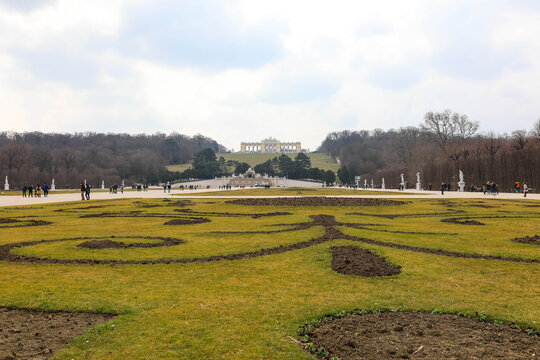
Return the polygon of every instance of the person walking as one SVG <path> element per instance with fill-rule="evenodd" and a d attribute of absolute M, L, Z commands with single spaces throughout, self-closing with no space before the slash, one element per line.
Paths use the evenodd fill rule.
<path fill-rule="evenodd" d="M 44 184 L 42 188 L 43 190 L 44 197 L 48 197 L 49 188 L 47 184 Z"/>
<path fill-rule="evenodd" d="M 21 189 L 22 191 L 22 197 L 26 197 L 27 189 L 26 184 L 24 184 Z"/>
<path fill-rule="evenodd" d="M 443 183 L 442 181 L 440 189 L 441 191 L 441 195 L 444 195 L 444 190 L 446 189 L 446 185 L 444 181 Z"/>
<path fill-rule="evenodd" d="M 523 189 L 524 197 L 526 197 L 527 193 L 529 189 L 528 190 L 528 186 L 525 181 L 524 183 L 523 181 L 522 185 Z"/>
<path fill-rule="evenodd" d="M 81 199 L 82 200 L 84 201 L 85 200 L 86 188 L 84 184 L 82 183 L 80 183 Z"/>
<path fill-rule="evenodd" d="M 86 200 L 90 200 L 90 194 L 91 188 L 90 184 L 87 184 L 86 187 L 85 192 Z"/>
<path fill-rule="evenodd" d="M 33 186 L 30 184 L 28 187 L 28 195 L 29 197 L 33 197 Z"/>

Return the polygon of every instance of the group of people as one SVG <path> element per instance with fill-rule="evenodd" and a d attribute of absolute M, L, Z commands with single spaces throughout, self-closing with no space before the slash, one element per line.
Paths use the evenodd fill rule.
<path fill-rule="evenodd" d="M 123 185 L 119 187 L 117 184 L 115 184 L 109 187 L 109 193 L 114 193 L 115 195 L 118 191 L 120 188 L 122 195 L 124 191 L 124 187 Z"/>
<path fill-rule="evenodd" d="M 81 200 L 90 200 L 90 196 L 91 186 L 88 184 L 81 183 L 80 185 L 81 195 Z"/>
<path fill-rule="evenodd" d="M 521 191 L 524 193 L 524 197 L 526 197 L 528 192 L 531 190 L 528 186 L 525 180 L 521 184 L 519 181 L 516 181 L 514 185 L 514 190 L 516 193 L 520 193 Z"/>
<path fill-rule="evenodd" d="M 42 194 L 45 197 L 47 197 L 49 192 L 49 187 L 46 183 L 42 186 L 41 187 L 39 183 L 34 187 L 31 183 L 28 187 L 25 183 L 21 188 L 23 198 L 24 197 L 41 197 Z"/>

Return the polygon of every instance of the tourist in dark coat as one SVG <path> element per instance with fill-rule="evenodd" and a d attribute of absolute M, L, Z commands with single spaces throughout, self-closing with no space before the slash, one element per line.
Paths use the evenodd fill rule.
<path fill-rule="evenodd" d="M 80 184 L 81 196 L 81 200 L 85 200 L 86 188 L 84 184 L 82 183 Z"/>

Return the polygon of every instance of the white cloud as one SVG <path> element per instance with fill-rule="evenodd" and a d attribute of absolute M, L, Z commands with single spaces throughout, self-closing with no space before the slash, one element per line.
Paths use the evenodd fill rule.
<path fill-rule="evenodd" d="M 192 135 L 198 133 L 210 136 L 226 146 L 238 149 L 240 141 L 261 139 L 270 136 L 292 141 L 299 140 L 313 150 L 330 131 L 348 129 L 370 129 L 418 125 L 426 111 L 450 108 L 480 121 L 482 131 L 508 132 L 516 128 L 529 128 L 539 116 L 537 97 L 540 85 L 540 8 L 535 1 L 406 1 L 359 2 L 355 1 L 228 1 L 210 0 L 197 2 L 183 1 L 24 1 L 0 0 L 0 102 L 3 112 L 0 122 L 2 130 L 163 132 L 176 131 Z"/>

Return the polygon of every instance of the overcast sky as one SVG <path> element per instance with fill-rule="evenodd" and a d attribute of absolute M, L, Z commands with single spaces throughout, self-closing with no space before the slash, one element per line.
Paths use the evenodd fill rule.
<path fill-rule="evenodd" d="M 516 129 L 530 129 L 540 115 L 540 0 L 393 1 L 197 0 L 184 1 L 162 0 L 153 1 L 0 0 L 0 130 L 62 132 L 86 131 L 139 133 L 172 132 L 210 136 L 226 146 L 238 150 L 240 141 L 258 141 L 269 136 L 285 141 L 300 141 L 313 151 L 330 131 L 401 127 L 419 124 L 427 111 L 442 111 L 449 108 L 480 122 L 482 131 L 509 132 Z"/>

